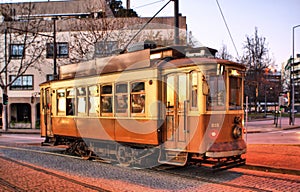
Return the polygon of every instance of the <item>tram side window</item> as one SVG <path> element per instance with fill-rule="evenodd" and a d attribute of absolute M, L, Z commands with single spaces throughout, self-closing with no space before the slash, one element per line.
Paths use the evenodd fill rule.
<path fill-rule="evenodd" d="M 67 90 L 66 97 L 67 95 L 66 102 L 66 113 L 68 116 L 72 116 L 75 115 L 75 92 L 74 88 L 68 88 Z"/>
<path fill-rule="evenodd" d="M 229 109 L 232 110 L 238 110 L 242 109 L 242 79 L 240 77 L 230 76 L 229 79 Z"/>
<path fill-rule="evenodd" d="M 145 113 L 145 83 L 143 82 L 136 82 L 131 84 L 131 112 L 134 113 Z"/>
<path fill-rule="evenodd" d="M 208 95 L 207 102 L 207 110 L 225 110 L 226 92 L 225 80 L 223 76 L 222 75 L 219 75 L 215 76 L 209 76 L 207 77 L 210 91 Z"/>
<path fill-rule="evenodd" d="M 100 111 L 98 110 L 100 105 L 99 98 L 99 90 L 97 85 L 93 85 L 93 86 L 88 87 L 89 95 L 88 93 L 89 97 L 89 111 L 88 109 L 89 115 L 95 115 Z"/>
<path fill-rule="evenodd" d="M 80 115 L 86 114 L 86 88 L 84 87 L 78 87 L 77 90 L 77 110 L 78 114 L 82 114 Z"/>
<path fill-rule="evenodd" d="M 197 110 L 198 100 L 198 73 L 195 71 L 194 70 L 191 74 L 191 109 L 193 110 Z"/>
<path fill-rule="evenodd" d="M 61 115 L 64 115 L 66 111 L 66 106 L 65 89 L 61 89 L 57 90 L 57 113 Z"/>
<path fill-rule="evenodd" d="M 101 87 L 101 112 L 104 113 L 112 113 L 112 85 L 105 85 Z"/>
<path fill-rule="evenodd" d="M 128 90 L 127 83 L 123 83 L 121 84 L 117 84 L 116 87 L 115 99 L 116 109 L 116 113 L 126 113 L 128 108 Z"/>

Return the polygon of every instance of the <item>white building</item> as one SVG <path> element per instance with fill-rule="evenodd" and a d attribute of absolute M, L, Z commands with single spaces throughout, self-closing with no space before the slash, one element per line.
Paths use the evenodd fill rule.
<path fill-rule="evenodd" d="M 17 77 L 16 81 L 7 87 L 8 103 L 8 122 L 10 128 L 18 128 L 22 127 L 31 128 L 39 128 L 39 84 L 53 78 L 54 71 L 59 69 L 54 67 L 54 62 L 57 66 L 83 61 L 114 54 L 125 48 L 131 39 L 150 18 L 139 18 L 135 17 L 121 18 L 114 18 L 113 14 L 104 1 L 94 0 L 76 0 L 78 1 L 48 2 L 39 2 L 11 4 L 0 4 L 0 70 L 1 80 L 0 85 L 6 85 Z M 169 45 L 173 43 L 174 35 L 174 17 L 162 17 L 160 18 L 155 18 L 131 43 L 142 41 L 149 40 L 156 42 L 159 45 Z M 181 16 L 179 21 L 180 37 L 180 44 L 186 44 L 186 18 Z M 25 73 L 20 73 L 20 65 L 29 66 Z M 54 39 L 56 40 L 57 54 L 54 60 Z M 4 90 L 0 89 L 1 98 Z"/>

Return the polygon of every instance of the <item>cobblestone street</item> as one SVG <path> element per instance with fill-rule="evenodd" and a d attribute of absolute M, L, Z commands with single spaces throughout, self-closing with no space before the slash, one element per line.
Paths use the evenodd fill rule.
<path fill-rule="evenodd" d="M 0 191 L 213 191 L 294 191 L 296 192 L 300 190 L 300 177 L 296 175 L 273 173 L 269 172 L 249 170 L 240 168 L 235 168 L 231 170 L 213 173 L 211 170 L 201 167 L 187 166 L 189 167 L 162 171 L 140 170 L 125 168 L 97 162 L 86 161 L 78 159 L 72 159 L 65 157 L 54 157 L 48 155 L 10 149 L 1 148 L 0 167 Z M 257 149 L 257 145 L 250 148 L 249 156 L 253 149 Z M 256 159 L 249 157 L 250 162 Z M 261 152 L 267 149 L 264 146 Z M 256 154 L 260 151 L 252 151 Z M 271 151 L 267 155 L 273 152 Z"/>

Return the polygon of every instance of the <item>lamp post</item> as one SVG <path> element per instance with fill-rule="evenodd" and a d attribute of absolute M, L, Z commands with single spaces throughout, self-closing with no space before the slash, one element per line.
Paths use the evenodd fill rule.
<path fill-rule="evenodd" d="M 300 25 L 297 25 L 292 28 L 293 29 L 292 34 L 292 64 L 290 68 L 290 82 L 292 90 L 291 97 L 292 97 L 290 113 L 291 120 L 290 122 L 293 126 L 295 122 L 295 116 L 294 112 L 295 108 L 294 109 L 295 99 L 294 86 L 294 82 L 293 82 L 294 80 L 292 76 L 292 72 L 294 72 L 294 43 L 295 45 L 294 40 L 295 33 L 294 35 L 295 28 L 300 27 Z"/>

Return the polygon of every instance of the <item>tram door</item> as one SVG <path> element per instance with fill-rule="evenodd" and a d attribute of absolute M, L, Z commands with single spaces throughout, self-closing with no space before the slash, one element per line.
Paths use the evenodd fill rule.
<path fill-rule="evenodd" d="M 183 73 L 177 74 L 171 74 L 166 76 L 166 81 L 167 85 L 166 90 L 166 120 L 167 136 L 167 140 L 165 144 L 165 149 L 185 149 L 187 142 L 186 144 L 187 134 L 186 136 L 187 130 L 187 106 L 188 102 L 187 89 L 188 89 L 187 82 L 188 78 L 187 74 Z"/>
<path fill-rule="evenodd" d="M 52 126 L 51 119 L 51 107 L 52 109 L 51 100 L 51 93 L 50 88 L 47 88 L 45 91 L 45 99 L 44 112 L 46 133 L 46 136 L 51 137 L 53 136 Z"/>

